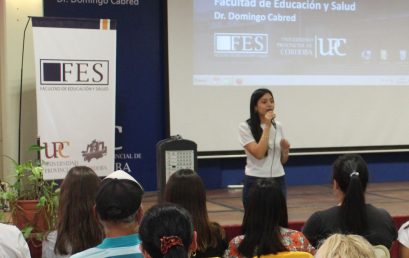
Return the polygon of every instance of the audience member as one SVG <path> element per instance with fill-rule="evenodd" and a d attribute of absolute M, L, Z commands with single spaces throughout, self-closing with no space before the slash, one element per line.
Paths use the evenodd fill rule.
<path fill-rule="evenodd" d="M 0 223 L 0 257 L 9 258 L 29 258 L 31 257 L 28 245 L 23 236 L 21 232 L 16 226 Z"/>
<path fill-rule="evenodd" d="M 315 257 L 318 258 L 374 258 L 376 257 L 372 246 L 366 239 L 361 236 L 357 235 L 353 235 L 333 234 L 324 241 L 317 251 Z"/>
<path fill-rule="evenodd" d="M 194 253 L 197 248 L 196 236 L 190 215 L 187 210 L 174 204 L 160 204 L 154 206 L 147 211 L 142 221 L 140 228 L 140 235 L 142 242 L 142 250 L 145 258 L 181 258 L 196 257 Z"/>
<path fill-rule="evenodd" d="M 170 176 L 165 188 L 165 201 L 178 204 L 188 210 L 192 216 L 194 228 L 197 232 L 198 249 L 195 258 L 222 256 L 227 246 L 227 242 L 225 238 L 225 233 L 222 227 L 218 223 L 209 221 L 206 203 L 206 194 L 204 185 L 199 175 L 192 170 L 188 169 L 181 169 Z"/>
<path fill-rule="evenodd" d="M 279 252 L 290 251 L 301 251 L 314 253 L 314 249 L 310 244 L 307 238 L 299 231 L 288 229 L 288 217 L 286 200 L 283 193 L 280 188 L 273 179 L 269 178 L 257 179 L 249 191 L 248 202 L 245 207 L 245 211 L 242 226 L 243 235 L 237 236 L 230 241 L 229 246 L 224 255 L 225 258 L 250 257 L 262 255 L 275 254 Z"/>
<path fill-rule="evenodd" d="M 100 180 L 96 174 L 91 168 L 84 166 L 77 166 L 70 169 L 67 174 L 61 185 L 58 211 L 57 230 L 48 234 L 43 242 L 42 253 L 42 258 L 63 257 L 68 257 L 72 254 L 82 251 L 95 246 L 100 243 L 103 238 L 103 230 L 93 212 L 93 208 L 95 204 L 95 198 L 100 184 Z"/>
<path fill-rule="evenodd" d="M 74 258 L 86 257 L 90 258 L 109 257 L 143 257 L 140 248 L 140 240 L 137 232 L 139 224 L 143 215 L 143 210 L 141 204 L 142 197 L 144 192 L 142 187 L 134 178 L 124 171 L 119 170 L 112 173 L 105 178 L 102 182 L 96 197 L 95 211 L 99 220 L 103 227 L 105 234 L 105 239 L 97 246 L 78 253 L 72 256 Z"/>
<path fill-rule="evenodd" d="M 319 241 L 326 238 L 333 233 L 356 234 L 364 237 L 373 245 L 383 245 L 390 249 L 393 241 L 397 238 L 397 231 L 393 221 L 390 215 L 387 211 L 365 203 L 365 192 L 368 180 L 368 169 L 366 163 L 360 155 L 354 154 L 348 154 L 339 157 L 333 164 L 333 190 L 339 202 L 338 205 L 323 211 L 316 212 L 308 219 L 303 228 L 303 232 L 314 246 L 318 245 Z"/>
<path fill-rule="evenodd" d="M 401 226 L 398 233 L 399 251 L 399 258 L 409 258 L 409 221 L 407 221 Z"/>

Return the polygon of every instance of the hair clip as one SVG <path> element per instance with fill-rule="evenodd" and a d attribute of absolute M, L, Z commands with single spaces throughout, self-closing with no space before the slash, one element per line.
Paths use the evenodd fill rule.
<path fill-rule="evenodd" d="M 353 171 L 350 175 L 350 177 L 357 176 L 361 175 L 358 173 L 360 172 L 354 171 Z"/>
<path fill-rule="evenodd" d="M 160 238 L 161 246 L 161 252 L 162 254 L 166 254 L 170 248 L 171 248 L 174 246 L 183 246 L 183 244 L 182 239 L 178 236 L 164 236 Z"/>

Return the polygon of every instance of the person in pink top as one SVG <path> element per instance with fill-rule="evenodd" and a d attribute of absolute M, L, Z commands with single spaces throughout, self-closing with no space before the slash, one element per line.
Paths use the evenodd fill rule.
<path fill-rule="evenodd" d="M 315 250 L 309 242 L 307 238 L 301 232 L 294 230 L 288 228 L 288 217 L 286 200 L 279 186 L 271 178 L 257 179 L 255 183 L 249 190 L 248 202 L 246 206 L 242 226 L 243 235 L 237 236 L 230 241 L 228 248 L 225 252 L 223 257 L 228 258 L 235 258 L 250 257 L 262 255 L 273 254 L 286 251 L 302 251 L 314 254 Z"/>

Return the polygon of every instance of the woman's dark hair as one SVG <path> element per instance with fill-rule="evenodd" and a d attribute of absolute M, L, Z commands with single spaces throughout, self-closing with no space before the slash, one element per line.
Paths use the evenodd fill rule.
<path fill-rule="evenodd" d="M 340 207 L 340 212 L 341 226 L 344 233 L 363 235 L 368 229 L 367 221 L 365 199 L 364 195 L 368 180 L 368 171 L 367 164 L 361 156 L 357 154 L 346 154 L 348 155 L 343 155 L 337 158 L 333 165 L 333 181 L 334 179 L 345 196 Z"/>
<path fill-rule="evenodd" d="M 261 88 L 254 91 L 251 96 L 250 103 L 250 117 L 247 121 L 253 136 L 257 143 L 258 143 L 262 134 L 262 129 L 260 125 L 261 122 L 259 116 L 258 112 L 254 110 L 260 98 L 264 96 L 264 95 L 268 93 L 269 94 L 273 97 L 273 95 L 271 91 L 267 89 L 263 88 Z"/>
<path fill-rule="evenodd" d="M 73 254 L 95 246 L 102 241 L 104 234 L 101 226 L 93 214 L 93 207 L 95 203 L 95 197 L 100 185 L 100 180 L 96 174 L 91 168 L 84 166 L 77 166 L 70 169 L 67 174 L 61 185 L 58 213 L 57 228 L 57 237 L 54 252 L 62 255 Z"/>
<path fill-rule="evenodd" d="M 283 245 L 280 230 L 281 227 L 288 227 L 288 218 L 286 201 L 282 191 L 271 177 L 270 178 L 257 179 L 249 191 L 249 195 L 247 204 L 245 208 L 245 212 L 242 225 L 242 230 L 244 234 L 244 238 L 237 250 L 245 257 L 250 257 L 268 254 L 275 254 L 282 251 L 288 251 L 286 247 Z"/>
<path fill-rule="evenodd" d="M 192 242 L 193 236 L 193 227 L 190 215 L 187 210 L 174 204 L 159 204 L 152 207 L 145 213 L 140 226 L 139 231 L 143 249 L 153 258 L 185 258 L 189 257 L 189 248 Z M 181 245 L 167 245 L 165 249 L 163 249 L 163 244 L 161 240 L 167 237 L 171 237 L 174 239 L 181 239 Z"/>
<path fill-rule="evenodd" d="M 212 223 L 209 221 L 206 203 L 206 194 L 203 182 L 199 175 L 191 169 L 181 169 L 171 175 L 165 187 L 165 201 L 178 204 L 188 210 L 192 216 L 194 228 L 197 232 L 198 251 L 204 252 L 208 247 L 216 247 L 220 239 L 224 237 L 224 232 L 220 226 L 216 223 Z"/>

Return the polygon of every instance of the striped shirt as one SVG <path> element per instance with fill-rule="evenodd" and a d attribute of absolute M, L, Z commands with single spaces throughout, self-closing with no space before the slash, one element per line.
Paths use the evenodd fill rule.
<path fill-rule="evenodd" d="M 112 238 L 105 238 L 100 245 L 83 251 L 75 254 L 70 257 L 75 258 L 81 258 L 85 257 L 90 258 L 119 257 L 124 258 L 144 258 L 140 250 L 140 246 L 141 242 L 138 234 L 133 234 L 125 236 Z"/>

